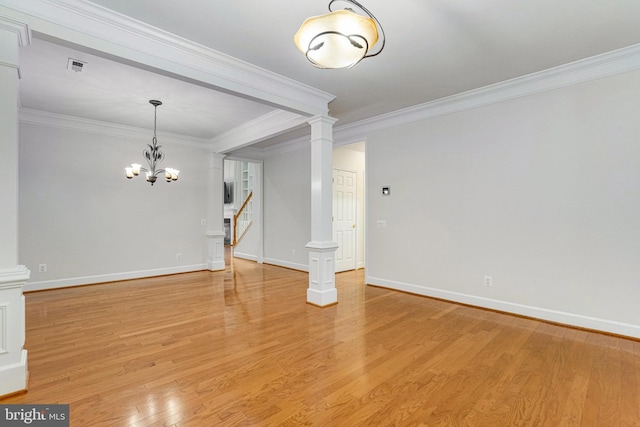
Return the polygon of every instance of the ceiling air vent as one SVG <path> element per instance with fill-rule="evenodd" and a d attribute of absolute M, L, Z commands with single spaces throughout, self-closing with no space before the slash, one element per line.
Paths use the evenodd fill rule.
<path fill-rule="evenodd" d="M 71 58 L 69 58 L 68 61 L 67 69 L 70 70 L 77 72 L 82 72 L 85 66 L 86 66 L 86 62 L 85 62 Z"/>

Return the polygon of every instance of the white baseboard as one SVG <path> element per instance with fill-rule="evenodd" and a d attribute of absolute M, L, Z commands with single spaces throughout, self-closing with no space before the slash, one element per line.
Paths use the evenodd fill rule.
<path fill-rule="evenodd" d="M 283 267 L 296 270 L 308 272 L 308 265 L 295 263 L 269 258 L 265 258 L 264 261 L 265 264 L 269 264 Z"/>
<path fill-rule="evenodd" d="M 257 262 L 257 256 L 250 254 L 246 254 L 234 251 L 233 254 L 234 257 L 243 259 Z"/>
<path fill-rule="evenodd" d="M 107 274 L 103 275 L 88 276 L 37 282 L 27 282 L 23 288 L 24 292 L 68 287 L 92 284 L 115 281 L 126 280 L 148 277 L 182 273 L 205 270 L 207 269 L 207 264 L 199 264 L 195 265 L 183 266 L 158 269 Z"/>
<path fill-rule="evenodd" d="M 372 285 L 401 291 L 419 295 L 441 299 L 498 311 L 519 315 L 571 326 L 631 337 L 640 339 L 640 325 L 629 324 L 606 319 L 596 318 L 579 314 L 564 312 L 487 298 L 410 284 L 391 281 L 379 278 L 367 276 L 366 283 Z"/>

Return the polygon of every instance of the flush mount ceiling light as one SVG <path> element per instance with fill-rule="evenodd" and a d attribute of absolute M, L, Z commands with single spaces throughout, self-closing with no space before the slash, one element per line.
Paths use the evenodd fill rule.
<path fill-rule="evenodd" d="M 384 33 L 380 24 L 373 14 L 355 0 L 331 0 L 328 5 L 330 13 L 319 16 L 311 17 L 304 21 L 302 25 L 294 37 L 295 44 L 313 65 L 320 68 L 351 68 L 365 58 L 378 55 L 384 47 L 385 43 Z M 338 9 L 339 2 L 345 4 L 342 9 Z"/>
<path fill-rule="evenodd" d="M 142 165 L 135 163 L 130 166 L 125 168 L 126 176 L 129 179 L 139 175 L 141 171 L 145 172 L 147 181 L 153 186 L 156 180 L 158 175 L 164 173 L 167 182 L 176 181 L 178 178 L 179 170 L 171 168 L 160 169 L 156 169 L 158 163 L 160 163 L 164 158 L 164 153 L 160 151 L 160 147 L 157 143 L 156 129 L 157 107 L 163 103 L 157 100 L 151 100 L 148 102 L 154 106 L 154 131 L 152 143 L 147 145 L 148 149 L 143 150 L 143 154 L 149 166 L 149 169 L 142 167 Z"/>

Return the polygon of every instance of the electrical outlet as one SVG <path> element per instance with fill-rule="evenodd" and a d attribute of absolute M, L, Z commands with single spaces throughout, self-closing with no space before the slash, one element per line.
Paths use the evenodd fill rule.
<path fill-rule="evenodd" d="M 488 287 L 491 287 L 492 285 L 492 276 L 484 276 L 484 285 Z"/>
<path fill-rule="evenodd" d="M 182 254 L 181 253 L 177 253 L 176 256 L 176 260 L 179 261 L 181 260 L 182 256 Z"/>
<path fill-rule="evenodd" d="M 47 272 L 47 264 L 39 264 L 39 272 Z"/>
<path fill-rule="evenodd" d="M 296 251 L 297 250 L 293 249 L 291 251 L 292 256 L 295 256 L 296 255 Z"/>

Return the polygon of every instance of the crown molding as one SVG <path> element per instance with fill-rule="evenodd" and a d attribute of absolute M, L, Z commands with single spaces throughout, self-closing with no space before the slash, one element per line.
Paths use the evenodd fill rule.
<path fill-rule="evenodd" d="M 78 37 L 87 42 L 97 39 L 103 43 L 88 43 L 89 47 L 100 48 L 106 44 L 117 45 L 121 50 L 105 50 L 112 54 L 124 53 L 123 57 L 141 62 L 142 52 L 163 64 L 170 62 L 174 67 L 159 68 L 207 83 L 225 83 L 218 86 L 242 96 L 251 97 L 290 111 L 296 111 L 313 116 L 326 114 L 331 95 L 220 53 L 83 0 L 4 0 L 0 12 L 5 20 L 16 22 L 30 21 L 23 15 L 8 17 L 6 7 L 14 8 L 12 14 L 28 13 L 27 17 L 36 17 L 31 28 L 47 34 L 77 43 L 78 33 L 89 37 Z M 640 44 L 574 62 L 462 93 L 334 128 L 334 146 L 365 140 L 369 133 L 392 127 L 485 106 L 610 76 L 640 69 Z M 288 141 L 264 149 L 242 148 L 249 154 L 263 158 L 302 148 L 310 140 L 304 137 Z M 157 61 L 149 60 L 146 65 L 158 66 Z M 324 111 L 312 113 L 317 108 Z M 282 103 L 275 102 L 277 97 Z M 70 30 L 75 36 L 69 35 Z"/>
<path fill-rule="evenodd" d="M 370 133 L 393 127 L 498 103 L 557 89 L 640 69 L 640 44 L 624 48 L 538 72 L 411 107 L 336 127 L 333 134 L 334 147 L 365 141 Z M 264 158 L 301 149 L 309 142 L 309 137 L 302 137 L 287 141 L 262 149 L 261 153 Z"/>
<path fill-rule="evenodd" d="M 93 49 L 182 77 L 209 85 L 220 90 L 280 108 L 309 116 L 328 113 L 328 104 L 336 96 L 232 57 L 103 7 L 84 0 L 2 0 L 3 4 L 0 8 L 0 14 L 28 22 L 32 30 L 58 39 Z"/>
<path fill-rule="evenodd" d="M 362 140 L 369 133 L 401 125 L 494 104 L 582 83 L 640 69 L 640 43 L 631 46 L 581 60 L 491 85 L 472 90 L 412 107 L 410 107 L 338 127 L 334 133 L 334 145 L 342 145 L 351 141 Z"/>
<path fill-rule="evenodd" d="M 152 135 L 152 130 L 128 126 L 69 116 L 23 108 L 19 110 L 19 122 L 22 124 L 29 124 L 67 130 L 110 136 L 122 139 L 131 139 L 144 141 L 148 141 Z M 210 145 L 209 140 L 202 138 L 190 137 L 167 132 L 157 132 L 158 138 L 163 140 L 163 144 L 175 144 L 200 149 L 210 150 Z"/>
<path fill-rule="evenodd" d="M 22 78 L 20 69 L 17 49 L 27 46 L 31 44 L 31 32 L 28 24 L 16 19 L 4 15 L 0 15 L 0 30 L 15 34 L 17 44 L 15 52 L 3 51 L 0 55 L 0 67 L 14 68 L 17 72 L 18 79 Z"/>
<path fill-rule="evenodd" d="M 27 46 L 31 44 L 31 32 L 28 24 L 19 20 L 6 16 L 0 16 L 0 29 L 12 32 L 17 36 L 18 47 L 23 47 Z"/>

